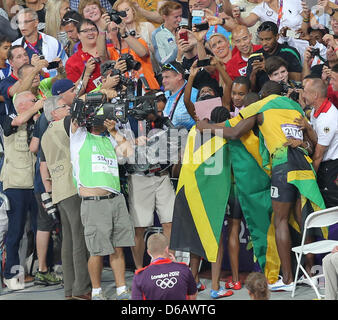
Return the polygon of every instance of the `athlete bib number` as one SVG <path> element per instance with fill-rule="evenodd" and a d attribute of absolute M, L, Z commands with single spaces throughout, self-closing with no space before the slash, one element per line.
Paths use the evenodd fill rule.
<path fill-rule="evenodd" d="M 287 139 L 294 139 L 303 141 L 303 132 L 300 128 L 299 126 L 292 124 L 282 124 L 281 127 L 282 130 Z"/>

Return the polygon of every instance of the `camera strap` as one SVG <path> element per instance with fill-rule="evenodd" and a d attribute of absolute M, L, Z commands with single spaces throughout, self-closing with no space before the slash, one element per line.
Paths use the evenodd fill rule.
<path fill-rule="evenodd" d="M 168 117 L 169 117 L 170 120 L 172 120 L 178 103 L 184 92 L 186 86 L 186 82 L 183 87 L 180 91 L 176 97 L 176 98 L 173 104 Z"/>
<path fill-rule="evenodd" d="M 38 33 L 38 38 L 36 46 L 38 48 L 35 48 L 32 44 L 27 41 L 26 40 L 24 36 L 22 39 L 21 45 L 24 49 L 24 45 L 26 42 L 26 44 L 29 48 L 31 50 L 36 54 L 40 56 L 41 55 L 43 55 L 42 50 L 42 37 L 40 33 Z"/>
<path fill-rule="evenodd" d="M 280 7 L 278 13 L 277 26 L 278 31 L 279 29 L 280 24 L 283 14 L 283 0 L 280 0 L 279 3 Z"/>

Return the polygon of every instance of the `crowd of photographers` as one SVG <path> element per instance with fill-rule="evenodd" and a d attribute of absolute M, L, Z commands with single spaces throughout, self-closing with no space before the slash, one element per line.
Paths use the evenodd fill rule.
<path fill-rule="evenodd" d="M 2 271 L 4 284 L 11 290 L 23 289 L 25 282 L 19 279 L 17 266 L 23 265 L 19 250 L 28 220 L 33 231 L 39 267 L 32 280 L 26 270 L 25 280 L 44 285 L 60 284 L 61 280 L 53 271 L 53 240 L 57 225 L 63 231 L 61 256 L 65 297 L 69 299 L 105 299 L 101 286 L 101 274 L 105 256 L 109 256 L 109 262 L 114 274 L 117 299 L 131 299 L 131 293 L 125 282 L 125 266 L 124 247 L 131 247 L 136 270 L 143 268 L 146 229 L 154 225 L 154 210 L 166 237 L 170 239 L 175 197 L 173 178 L 179 176 L 179 166 L 172 166 L 172 162 L 143 160 L 144 147 L 151 144 L 151 131 L 156 137 L 160 129 L 180 128 L 185 134 L 203 119 L 198 103 L 209 100 L 210 120 L 215 123 L 237 116 L 246 106 L 263 98 L 268 92 L 288 97 L 300 104 L 318 137 L 317 145 L 305 145 L 313 159 L 319 185 L 327 207 L 338 206 L 337 189 L 338 155 L 338 74 L 338 6 L 327 0 L 321 0 L 311 10 L 302 1 L 252 0 L 205 0 L 144 2 L 128 0 L 107 1 L 101 0 L 36 0 L 16 1 L 3 1 L 0 10 L 0 79 L 0 104 L 2 189 L 9 201 L 7 234 L 0 241 L 1 249 L 6 251 L 5 267 Z M 221 287 L 219 281 L 221 264 L 213 265 L 212 298 L 227 297 L 241 288 L 238 271 L 238 235 L 242 214 L 235 204 L 230 206 L 229 227 L 229 248 L 233 279 Z M 191 256 L 191 268 L 194 280 L 191 285 L 191 277 L 180 278 L 180 287 L 191 298 L 206 287 L 198 279 L 199 257 Z M 164 239 L 158 239 L 161 246 L 153 263 L 164 260 L 162 273 L 170 269 L 173 255 Z M 152 291 L 151 285 L 143 283 L 139 272 L 132 296 L 142 299 L 141 289 Z M 291 280 L 283 284 L 288 291 Z M 170 142 L 165 142 L 165 149 L 170 148 Z"/>

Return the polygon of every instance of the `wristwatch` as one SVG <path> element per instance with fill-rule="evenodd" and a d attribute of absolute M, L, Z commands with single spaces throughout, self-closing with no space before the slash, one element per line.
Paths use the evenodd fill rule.
<path fill-rule="evenodd" d="M 121 39 L 122 37 L 123 39 L 128 37 L 129 35 L 127 32 L 123 35 L 121 35 Z"/>

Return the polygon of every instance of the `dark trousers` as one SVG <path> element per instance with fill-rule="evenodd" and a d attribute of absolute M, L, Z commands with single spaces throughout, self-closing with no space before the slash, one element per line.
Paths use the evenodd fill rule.
<path fill-rule="evenodd" d="M 19 254 L 19 248 L 20 242 L 23 236 L 28 212 L 30 212 L 31 222 L 34 234 L 36 234 L 36 226 L 37 212 L 38 210 L 36 200 L 34 194 L 33 189 L 6 189 L 4 192 L 9 199 L 10 209 L 7 213 L 8 219 L 8 230 L 6 240 L 6 262 L 4 275 L 6 279 L 10 279 L 18 273 L 20 267 Z"/>
<path fill-rule="evenodd" d="M 332 160 L 326 161 L 321 163 L 318 169 L 317 176 L 317 182 L 321 193 L 325 202 L 327 208 L 338 206 L 338 159 Z"/>

